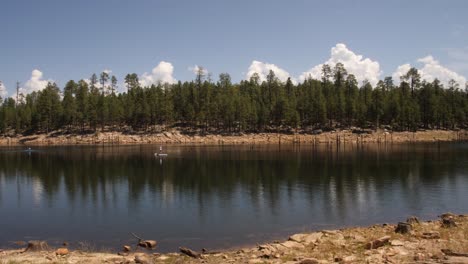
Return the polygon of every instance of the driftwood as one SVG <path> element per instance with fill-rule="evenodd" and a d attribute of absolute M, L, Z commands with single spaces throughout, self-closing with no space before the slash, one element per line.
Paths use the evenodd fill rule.
<path fill-rule="evenodd" d="M 390 238 L 390 236 L 385 236 L 378 239 L 367 243 L 365 247 L 367 249 L 375 249 L 383 246 L 389 242 Z"/>
<path fill-rule="evenodd" d="M 182 247 L 179 248 L 179 249 L 181 253 L 182 253 L 188 256 L 193 258 L 197 258 L 201 259 L 202 258 L 201 254 L 188 248 Z"/>
<path fill-rule="evenodd" d="M 28 243 L 27 248 L 22 252 L 31 251 L 39 251 L 48 250 L 49 248 L 47 242 L 43 241 L 34 240 L 32 241 L 28 241 Z"/>
<path fill-rule="evenodd" d="M 399 222 L 395 230 L 396 233 L 406 234 L 410 232 L 412 228 L 412 225 L 408 223 L 403 222 Z"/>
<path fill-rule="evenodd" d="M 138 246 L 150 249 L 155 248 L 157 244 L 157 241 L 153 240 L 145 240 L 138 236 L 132 232 L 131 234 L 140 241 L 138 241 Z"/>
<path fill-rule="evenodd" d="M 468 257 L 468 253 L 463 253 L 453 252 L 452 250 L 448 249 L 441 249 L 442 252 L 446 255 L 451 256 L 464 257 Z"/>

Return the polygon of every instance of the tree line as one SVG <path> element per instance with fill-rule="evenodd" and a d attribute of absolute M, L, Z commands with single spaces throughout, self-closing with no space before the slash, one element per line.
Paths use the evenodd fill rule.
<path fill-rule="evenodd" d="M 156 128 L 176 127 L 193 131 L 212 132 L 312 131 L 316 129 L 328 129 L 357 127 L 374 129 L 384 127 L 394 130 L 441 129 L 465 128 L 468 123 L 468 87 L 462 88 L 452 79 L 446 88 L 437 78 L 431 82 L 423 81 L 417 69 L 411 68 L 401 79 L 399 85 L 395 85 L 391 77 L 386 77 L 374 86 L 365 80 L 360 87 L 354 74 L 349 74 L 342 63 L 338 63 L 333 67 L 323 64 L 321 80 L 309 78 L 295 85 L 290 78 L 282 83 L 271 70 L 265 80 L 261 80 L 258 74 L 253 74 L 250 79 L 233 84 L 228 73 L 221 73 L 216 83 L 206 76 L 204 70 L 200 68 L 194 80 L 172 84 L 162 83 L 142 87 L 136 73 L 125 75 L 126 92 L 117 93 L 117 78 L 104 72 L 99 75 L 93 74 L 89 81 L 68 81 L 62 91 L 56 84 L 51 82 L 42 90 L 19 96 L 17 100 L 10 98 L 0 99 L 0 134 L 21 134 L 46 133 L 57 130 L 76 133 L 83 133 L 101 130 L 130 131 L 152 131 Z"/>

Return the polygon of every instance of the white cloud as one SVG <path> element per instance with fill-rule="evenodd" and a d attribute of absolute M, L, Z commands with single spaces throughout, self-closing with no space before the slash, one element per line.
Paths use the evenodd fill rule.
<path fill-rule="evenodd" d="M 401 76 L 405 75 L 410 69 L 411 67 L 412 66 L 408 63 L 398 66 L 394 73 L 392 74 L 392 78 L 394 82 L 395 83 L 399 83 L 400 81 Z"/>
<path fill-rule="evenodd" d="M 140 84 L 143 86 L 151 86 L 152 84 L 156 84 L 160 82 L 164 83 L 168 83 L 172 84 L 177 82 L 177 81 L 173 76 L 174 67 L 171 63 L 163 61 L 162 61 L 154 68 L 153 68 L 151 73 L 146 73 L 148 72 L 143 73 L 140 77 Z"/>
<path fill-rule="evenodd" d="M 2 100 L 6 98 L 8 93 L 5 85 L 1 82 L 0 83 L 0 96 Z M 0 103 L 1 105 L 1 101 Z"/>
<path fill-rule="evenodd" d="M 268 74 L 271 69 L 275 74 L 275 75 L 280 81 L 285 82 L 290 76 L 293 83 L 297 83 L 296 81 L 288 72 L 273 64 L 266 63 L 254 60 L 249 67 L 246 76 L 247 81 L 255 72 L 259 75 L 260 81 L 265 81 Z"/>
<path fill-rule="evenodd" d="M 361 82 L 367 79 L 374 86 L 379 80 L 381 74 L 380 67 L 379 63 L 368 58 L 363 58 L 363 56 L 355 53 L 346 47 L 346 45 L 342 43 L 338 43 L 336 46 L 331 48 L 331 57 L 325 62 L 321 64 L 315 66 L 308 71 L 301 74 L 299 78 L 302 81 L 311 76 L 312 78 L 319 79 L 321 78 L 321 72 L 323 64 L 328 64 L 332 68 L 339 62 L 343 63 L 344 66 L 349 74 L 354 74 L 358 82 Z"/>
<path fill-rule="evenodd" d="M 207 69 L 201 66 L 197 65 L 196 65 L 192 67 L 190 67 L 187 69 L 195 74 L 198 74 L 200 70 L 201 70 L 204 76 L 208 75 L 208 73 L 209 73 Z"/>
<path fill-rule="evenodd" d="M 444 85 L 448 85 L 448 82 L 452 79 L 456 81 L 462 88 L 466 82 L 466 78 L 463 76 L 443 66 L 436 60 L 430 55 L 419 59 L 418 58 L 417 62 L 422 64 L 422 67 L 418 69 L 422 79 L 431 82 L 436 78 Z M 399 82 L 402 75 L 406 74 L 411 67 L 410 63 L 399 66 L 392 76 L 395 82 Z"/>
<path fill-rule="evenodd" d="M 53 82 L 53 80 L 44 80 L 43 78 L 43 74 L 40 70 L 36 69 L 34 69 L 31 74 L 31 78 L 24 84 L 24 86 L 19 89 L 19 92 L 23 94 L 24 95 L 26 95 L 30 93 L 40 91 L 44 89 L 47 86 L 48 82 Z"/>

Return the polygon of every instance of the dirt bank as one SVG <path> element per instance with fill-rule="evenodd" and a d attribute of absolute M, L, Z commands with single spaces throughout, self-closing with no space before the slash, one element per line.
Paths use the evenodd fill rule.
<path fill-rule="evenodd" d="M 25 136 L 9 137 L 0 137 L 0 145 L 80 145 L 103 144 L 207 144 L 215 145 L 220 144 L 284 144 L 293 143 L 308 144 L 331 143 L 349 143 L 353 144 L 368 143 L 395 143 L 449 141 L 468 140 L 468 131 L 464 130 L 458 131 L 434 130 L 411 132 L 393 132 L 379 131 L 375 132 L 365 131 L 358 133 L 348 130 L 326 132 L 314 135 L 308 134 L 288 134 L 266 133 L 227 135 L 210 134 L 201 136 L 184 134 L 177 130 L 173 130 L 155 134 L 125 134 L 118 132 L 99 132 L 92 134 L 83 135 L 54 133 Z"/>
<path fill-rule="evenodd" d="M 468 215 L 459 215 L 445 214 L 439 220 L 423 222 L 413 218 L 400 225 L 411 229 L 407 234 L 395 233 L 398 225 L 392 224 L 377 225 L 369 227 L 360 227 L 337 230 L 323 230 L 312 233 L 292 235 L 287 241 L 270 243 L 242 249 L 203 253 L 193 252 L 197 258 L 191 257 L 181 253 L 159 254 L 155 250 L 137 249 L 133 245 L 128 253 L 104 253 L 61 250 L 26 251 L 22 250 L 0 250 L 0 264 L 27 263 L 84 263 L 88 264 L 97 263 L 286 263 L 290 264 L 333 263 L 468 263 Z"/>

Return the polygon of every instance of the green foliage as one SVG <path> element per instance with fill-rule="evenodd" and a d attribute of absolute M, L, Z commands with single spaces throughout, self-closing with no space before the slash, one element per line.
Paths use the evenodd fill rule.
<path fill-rule="evenodd" d="M 430 82 L 422 81 L 418 71 L 413 68 L 403 76 L 400 84 L 395 86 L 391 77 L 387 77 L 374 87 L 365 80 L 360 88 L 354 75 L 348 73 L 343 64 L 339 63 L 333 67 L 323 65 L 321 81 L 309 78 L 300 83 L 296 84 L 290 79 L 282 83 L 271 70 L 263 82 L 258 74 L 252 75 L 250 79 L 234 85 L 228 73 L 222 73 L 216 83 L 205 77 L 205 72 L 201 69 L 193 81 L 170 84 L 159 84 L 141 88 L 137 74 L 128 74 L 125 78 L 126 92 L 117 94 L 117 79 L 104 72 L 98 78 L 96 74 L 91 75 L 89 83 L 83 80 L 76 82 L 72 80 L 66 83 L 62 93 L 55 83 L 49 83 L 44 90 L 29 94 L 17 102 L 11 98 L 4 99 L 0 106 L 0 133 L 22 133 L 47 132 L 57 129 L 64 129 L 68 131 L 107 129 L 120 129 L 127 125 L 137 130 L 143 130 L 155 126 L 182 126 L 203 131 L 253 132 L 287 130 L 359 126 L 376 128 L 385 125 L 398 130 L 414 130 L 420 128 L 443 128 L 450 129 L 468 126 L 468 96 L 467 89 L 461 90 L 456 82 L 450 82 L 446 88 L 437 80 Z"/>

